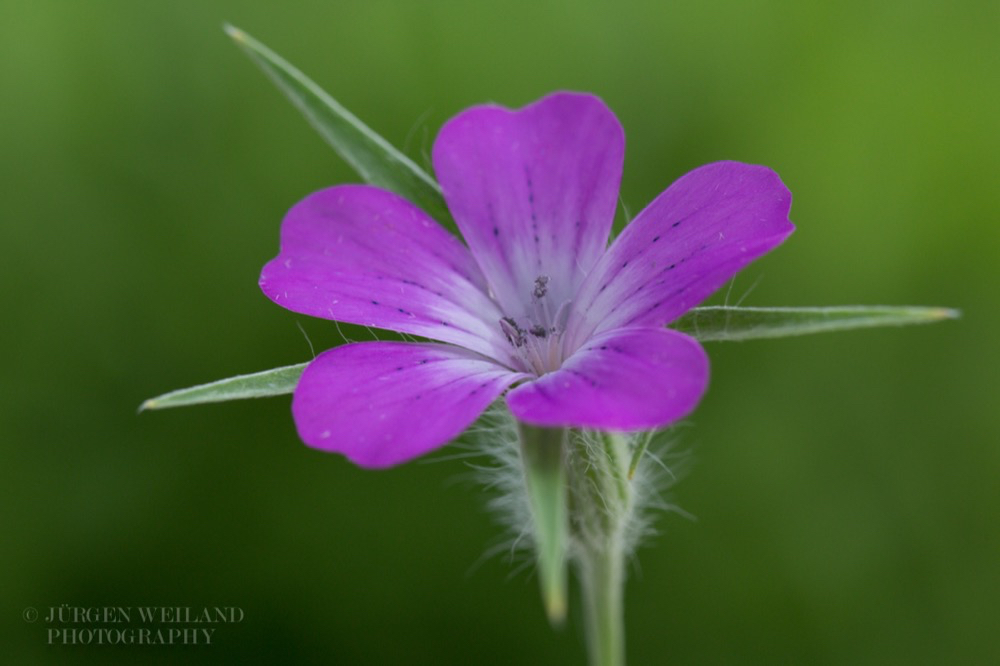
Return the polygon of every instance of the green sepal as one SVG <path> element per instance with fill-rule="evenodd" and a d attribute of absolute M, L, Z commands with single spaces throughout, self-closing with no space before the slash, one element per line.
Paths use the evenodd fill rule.
<path fill-rule="evenodd" d="M 938 307 L 892 306 L 780 307 L 747 307 L 709 306 L 692 309 L 670 326 L 701 341 L 738 341 L 765 338 L 773 338 L 874 327 L 922 324 L 957 318 L 961 314 L 956 310 Z"/>
<path fill-rule="evenodd" d="M 765 338 L 773 338 L 874 327 L 930 323 L 960 317 L 958 310 L 935 307 L 887 306 L 861 306 L 773 308 L 710 306 L 693 309 L 670 326 L 703 341 L 738 341 Z M 175 391 L 145 401 L 139 410 L 184 406 L 205 403 L 280 395 L 292 392 L 306 363 L 304 363 L 221 380 Z"/>
<path fill-rule="evenodd" d="M 444 225 L 454 230 L 455 226 L 442 196 L 440 187 L 430 175 L 351 113 L 298 69 L 243 31 L 227 24 L 224 30 L 265 73 L 303 114 L 320 134 L 365 182 L 394 192 L 408 199 Z"/>
<path fill-rule="evenodd" d="M 170 408 L 197 404 L 273 396 L 292 393 L 308 363 L 302 363 L 244 375 L 237 376 L 187 388 L 177 390 L 149 399 L 142 403 L 139 410 Z"/>
<path fill-rule="evenodd" d="M 569 522 L 567 503 L 566 451 L 568 431 L 564 429 L 541 428 L 519 423 L 521 454 L 534 532 L 533 536 L 542 596 L 547 616 L 553 625 L 561 625 L 565 618 L 567 609 Z"/>

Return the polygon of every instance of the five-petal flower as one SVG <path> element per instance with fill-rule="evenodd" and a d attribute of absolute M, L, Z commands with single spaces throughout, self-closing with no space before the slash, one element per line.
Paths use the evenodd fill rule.
<path fill-rule="evenodd" d="M 461 433 L 494 400 L 503 394 L 515 418 L 532 425 L 629 431 L 661 427 L 684 417 L 696 406 L 708 383 L 708 362 L 698 342 L 664 326 L 704 299 L 751 261 L 778 245 L 795 229 L 788 219 L 791 196 L 776 174 L 767 168 L 726 161 L 706 165 L 683 176 L 645 208 L 608 248 L 623 163 L 624 135 L 619 122 L 600 99 L 587 94 L 557 93 L 516 111 L 488 105 L 468 109 L 446 123 L 434 143 L 432 164 L 467 247 L 406 199 L 372 186 L 336 186 L 311 195 L 291 209 L 282 225 L 280 254 L 263 268 L 260 287 L 276 303 L 296 312 L 419 336 L 435 342 L 360 342 L 321 353 L 305 370 L 293 395 L 293 413 L 300 436 L 310 446 L 342 453 L 367 468 L 393 465 L 439 447 Z"/>

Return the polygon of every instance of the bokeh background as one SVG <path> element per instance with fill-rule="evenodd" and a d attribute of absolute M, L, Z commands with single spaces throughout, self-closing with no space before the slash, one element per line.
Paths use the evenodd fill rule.
<path fill-rule="evenodd" d="M 220 29 L 229 20 L 289 58 L 382 134 L 424 165 L 440 123 L 465 106 L 490 100 L 517 107 L 558 88 L 594 91 L 619 114 L 628 138 L 622 201 L 633 215 L 679 174 L 707 161 L 734 159 L 773 166 L 793 191 L 796 235 L 737 279 L 729 298 L 753 305 L 923 304 L 962 308 L 957 323 L 709 346 L 714 372 L 710 392 L 678 437 L 695 464 L 671 498 L 698 520 L 664 515 L 658 537 L 639 552 L 627 590 L 628 651 L 632 664 L 980 664 L 1000 662 L 1000 455 L 998 310 L 1000 127 L 1000 4 L 989 0 L 845 2 L 390 2 L 2 1 L 0 5 L 0 220 L 3 360 L 0 376 L 0 650 L 10 664 L 250 663 L 352 664 L 583 664 L 579 614 L 560 632 L 546 626 L 531 573 L 514 573 L 502 557 L 482 558 L 498 534 L 462 461 L 440 459 L 372 473 L 298 443 L 286 397 L 136 415 L 140 401 L 167 390 L 311 358 L 300 324 L 318 350 L 340 342 L 333 325 L 276 308 L 255 287 L 259 268 L 277 251 L 278 223 L 287 208 L 310 191 L 356 178 Z M 26 623 L 23 611 L 59 606 L 238 606 L 243 622 L 218 629 L 211 647 L 47 646 L 45 622 Z"/>

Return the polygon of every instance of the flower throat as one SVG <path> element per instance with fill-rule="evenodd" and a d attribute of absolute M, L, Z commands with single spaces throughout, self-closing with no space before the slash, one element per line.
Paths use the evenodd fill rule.
<path fill-rule="evenodd" d="M 549 276 L 541 275 L 535 279 L 531 295 L 531 304 L 528 315 L 516 319 L 510 316 L 503 317 L 499 322 L 501 329 L 514 351 L 514 359 L 520 366 L 520 370 L 540 376 L 558 369 L 563 362 L 563 348 L 562 341 L 570 308 L 570 301 L 562 302 L 553 314 L 549 296 Z"/>

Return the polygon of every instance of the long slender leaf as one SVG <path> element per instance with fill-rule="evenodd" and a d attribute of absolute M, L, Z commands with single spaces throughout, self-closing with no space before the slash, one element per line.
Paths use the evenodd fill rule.
<path fill-rule="evenodd" d="M 232 377 L 197 386 L 173 391 L 145 401 L 140 407 L 140 411 L 148 409 L 160 409 L 205 403 L 274 396 L 292 393 L 307 363 L 302 363 L 249 374 Z"/>
<path fill-rule="evenodd" d="M 437 182 L 416 164 L 366 125 L 295 67 L 243 31 L 230 25 L 225 25 L 225 31 L 286 95 L 341 157 L 368 183 L 390 190 L 408 199 L 445 225 L 455 228 Z"/>
<path fill-rule="evenodd" d="M 956 318 L 961 314 L 955 310 L 937 307 L 883 306 L 859 306 L 772 308 L 709 306 L 694 309 L 675 322 L 672 327 L 703 341 L 737 341 L 764 338 L 774 338 L 861 328 L 921 324 Z"/>

